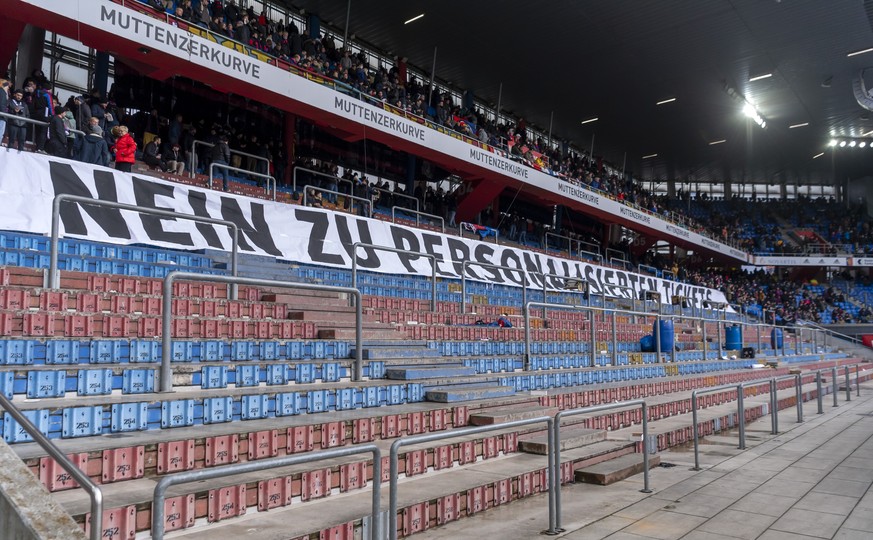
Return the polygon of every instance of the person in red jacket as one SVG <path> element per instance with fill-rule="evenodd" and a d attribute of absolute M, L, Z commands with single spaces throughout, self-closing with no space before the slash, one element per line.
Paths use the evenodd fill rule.
<path fill-rule="evenodd" d="M 116 169 L 125 172 L 131 172 L 131 168 L 135 160 L 135 154 L 137 146 L 135 141 L 129 133 L 127 126 L 119 125 L 112 129 L 112 133 L 117 139 L 113 148 L 115 155 Z"/>

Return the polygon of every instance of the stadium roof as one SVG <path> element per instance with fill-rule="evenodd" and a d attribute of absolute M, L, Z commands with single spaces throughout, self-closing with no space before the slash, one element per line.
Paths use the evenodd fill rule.
<path fill-rule="evenodd" d="M 496 105 L 499 87 L 503 83 L 502 107 L 546 132 L 554 111 L 553 135 L 571 140 L 584 149 L 594 143 L 594 152 L 620 166 L 626 153 L 628 169 L 647 179 L 675 178 L 703 182 L 721 182 L 728 174 L 734 183 L 830 183 L 835 178 L 866 175 L 873 158 L 873 149 L 826 147 L 832 136 L 873 137 L 873 114 L 860 106 L 853 95 L 852 84 L 866 66 L 873 66 L 873 51 L 848 57 L 849 53 L 873 47 L 872 0 L 557 0 L 535 3 L 519 0 L 494 2 L 399 0 L 351 0 L 351 34 L 383 51 L 408 58 L 410 64 L 429 72 L 437 46 L 437 76 Z M 292 6 L 319 15 L 325 24 L 343 30 L 348 0 L 284 0 Z M 754 105 L 767 124 L 764 130 L 742 114 L 744 100 Z M 407 24 L 403 23 L 424 12 L 425 16 Z M 581 121 L 595 117 L 599 120 L 585 124 Z"/>

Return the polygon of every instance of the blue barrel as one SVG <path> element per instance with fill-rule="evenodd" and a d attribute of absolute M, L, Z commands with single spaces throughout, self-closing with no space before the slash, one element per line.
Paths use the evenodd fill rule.
<path fill-rule="evenodd" d="M 781 328 L 774 328 L 771 332 L 770 340 L 772 348 L 778 350 L 783 348 L 783 334 Z"/>
<path fill-rule="evenodd" d="M 725 330 L 725 350 L 741 350 L 743 346 L 742 328 L 738 325 L 734 325 L 732 326 L 727 326 Z"/>
<path fill-rule="evenodd" d="M 655 352 L 655 344 L 653 335 L 644 335 L 640 340 L 640 344 L 641 352 Z"/>
<path fill-rule="evenodd" d="M 662 319 L 660 322 L 660 350 L 663 352 L 672 350 L 674 346 L 674 342 L 675 338 L 674 333 L 674 327 L 672 319 Z M 657 321 L 653 325 L 653 334 L 655 334 Z"/>

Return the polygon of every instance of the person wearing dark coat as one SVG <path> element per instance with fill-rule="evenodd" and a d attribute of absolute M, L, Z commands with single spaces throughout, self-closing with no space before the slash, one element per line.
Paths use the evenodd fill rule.
<path fill-rule="evenodd" d="M 49 121 L 48 138 L 45 144 L 46 151 L 50 154 L 57 157 L 69 157 L 67 153 L 67 130 L 64 121 L 66 111 L 66 107 L 59 107 L 55 109 L 55 113 Z"/>
<path fill-rule="evenodd" d="M 7 126 L 8 138 L 7 151 L 11 150 L 13 146 L 17 144 L 17 149 L 19 153 L 25 149 L 25 144 L 27 129 L 27 124 L 24 120 L 14 119 L 10 119 Z M 25 118 L 29 118 L 29 108 L 24 101 L 24 93 L 20 88 L 13 91 L 8 103 L 6 112 L 16 117 Z"/>
<path fill-rule="evenodd" d="M 103 133 L 99 126 L 90 126 L 88 135 L 84 137 L 77 137 L 74 149 L 74 155 L 81 162 L 104 166 L 108 166 L 111 160 L 111 157 L 108 145 L 103 137 Z"/>

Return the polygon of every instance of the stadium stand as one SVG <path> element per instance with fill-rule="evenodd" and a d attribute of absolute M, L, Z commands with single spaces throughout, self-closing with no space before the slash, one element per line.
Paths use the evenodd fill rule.
<path fill-rule="evenodd" d="M 130 173 L 87 161 L 72 139 L 68 151 L 45 155 L 36 129 L 26 152 L 0 150 L 0 186 L 9 206 L 0 231 L 0 446 L 0 492 L 34 492 L 59 520 L 53 533 L 68 538 L 286 538 L 296 540 L 408 537 L 501 507 L 549 497 L 548 532 L 562 519 L 554 504 L 562 491 L 616 482 L 643 472 L 648 493 L 650 470 L 669 452 L 778 414 L 853 388 L 870 380 L 869 352 L 818 324 L 866 319 L 869 284 L 857 273 L 819 283 L 801 275 L 682 260 L 651 244 L 635 250 L 641 231 L 612 236 L 596 218 L 568 211 L 561 226 L 538 201 L 524 201 L 503 213 L 484 210 L 467 226 L 454 216 L 468 188 L 463 179 L 405 184 L 393 158 L 374 175 L 363 157 L 301 121 L 302 147 L 292 162 L 270 131 L 279 129 L 275 111 L 250 102 L 227 108 L 224 122 L 211 124 L 209 98 L 198 108 L 145 106 L 145 101 L 97 94 L 70 97 L 67 106 L 79 129 L 101 114 L 88 135 L 119 154 L 117 125 L 129 126 L 139 147 Z M 240 40 L 223 45 L 367 103 L 621 203 L 626 207 L 755 254 L 864 254 L 870 243 L 868 222 L 826 201 L 781 203 L 660 196 L 581 151 L 567 155 L 518 124 L 511 128 L 440 98 L 431 112 L 423 102 L 424 86 L 402 85 L 396 72 L 383 68 L 370 75 L 366 54 L 345 54 L 333 44 L 229 2 L 116 2 L 112 6 L 217 42 L 223 36 Z M 35 73 L 29 99 L 39 99 L 51 81 Z M 180 104 L 212 93 L 189 87 L 174 97 Z M 41 511 L 33 500 L 10 505 L 23 517 Z M 84 196 L 86 201 L 60 202 L 60 194 Z M 217 183 L 212 165 L 229 166 Z M 78 472 L 70 473 L 57 455 L 64 455 Z M 101 202 L 136 205 L 121 210 Z"/>

